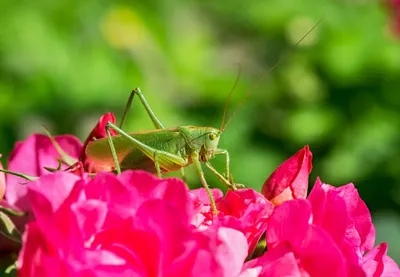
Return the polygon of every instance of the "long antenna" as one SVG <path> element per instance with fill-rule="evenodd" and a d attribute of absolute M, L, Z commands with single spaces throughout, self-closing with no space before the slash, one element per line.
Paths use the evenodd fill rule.
<path fill-rule="evenodd" d="M 284 60 L 293 54 L 294 50 L 296 50 L 297 46 L 318 26 L 322 21 L 322 19 L 320 19 L 300 40 L 287 51 L 285 55 L 272 66 L 267 72 L 263 74 L 253 86 L 247 91 L 245 95 L 241 101 L 228 120 L 226 124 L 223 128 L 219 129 L 223 132 L 229 124 L 237 112 L 244 103 L 246 99 L 250 96 L 251 92 L 257 87 L 265 77 L 269 74 Z"/>
<path fill-rule="evenodd" d="M 228 95 L 227 99 L 225 103 L 223 116 L 220 128 L 221 132 L 223 129 L 224 124 L 227 112 L 227 110 L 230 98 L 236 87 L 240 77 L 241 73 L 241 67 L 239 63 L 238 65 L 238 71 L 236 79 L 232 88 L 229 94 Z"/>

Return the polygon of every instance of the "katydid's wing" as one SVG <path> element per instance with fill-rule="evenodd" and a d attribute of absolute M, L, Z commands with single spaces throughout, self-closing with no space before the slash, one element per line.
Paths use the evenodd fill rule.
<path fill-rule="evenodd" d="M 99 165 L 114 166 L 114 162 L 113 158 L 107 138 L 103 138 L 89 143 L 85 151 L 88 159 L 92 162 L 94 162 Z M 113 136 L 112 138 L 116 152 L 117 159 L 120 163 L 128 154 L 132 152 L 135 147 L 127 138 L 120 136 Z"/>

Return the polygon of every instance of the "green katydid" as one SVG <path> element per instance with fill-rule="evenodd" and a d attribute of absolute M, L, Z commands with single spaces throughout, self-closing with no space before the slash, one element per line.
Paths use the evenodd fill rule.
<path fill-rule="evenodd" d="M 215 202 L 205 178 L 201 163 L 203 163 L 226 185 L 231 189 L 236 189 L 236 185 L 231 180 L 229 164 L 230 160 L 228 150 L 218 148 L 220 138 L 224 130 L 245 100 L 249 96 L 251 89 L 246 93 L 242 101 L 236 109 L 225 125 L 224 124 L 228 102 L 233 90 L 229 93 L 226 103 L 222 123 L 219 129 L 211 127 L 183 126 L 172 128 L 165 128 L 150 107 L 140 89 L 136 88 L 132 92 L 129 98 L 121 123 L 119 127 L 109 121 L 106 125 L 106 129 L 107 137 L 90 142 L 85 150 L 88 159 L 96 165 L 105 166 L 115 165 L 114 168 L 120 174 L 121 170 L 130 169 L 140 169 L 155 173 L 160 177 L 163 173 L 181 170 L 184 177 L 184 168 L 191 164 L 193 164 L 203 186 L 208 194 L 213 212 L 217 213 Z M 130 106 L 133 99 L 134 95 L 138 96 L 147 113 L 151 119 L 156 129 L 131 133 L 127 133 L 121 129 Z M 225 174 L 220 174 L 208 161 L 216 155 L 225 155 Z M 282 58 L 267 72 L 258 81 L 253 88 L 278 65 Z M 295 48 L 320 22 L 320 21 L 295 44 Z M 111 136 L 110 131 L 112 129 L 118 134 L 115 136 Z"/>
<path fill-rule="evenodd" d="M 230 164 L 229 154 L 227 150 L 218 148 L 219 139 L 226 126 L 223 121 L 220 129 L 210 127 L 182 126 L 174 128 L 165 128 L 151 109 L 140 89 L 135 88 L 130 95 L 121 123 L 119 127 L 110 122 L 106 123 L 106 138 L 96 140 L 88 144 L 86 150 L 86 155 L 90 162 L 98 166 L 110 166 L 119 173 L 123 170 L 130 169 L 140 169 L 155 173 L 160 177 L 165 173 L 180 170 L 184 176 L 184 168 L 193 164 L 203 186 L 206 190 L 210 198 L 213 211 L 216 211 L 215 203 L 203 173 L 201 162 L 204 162 L 207 167 L 226 185 L 232 189 L 236 189 L 236 185 L 231 182 L 230 177 L 229 162 Z M 137 95 L 152 121 L 156 129 L 131 133 L 127 133 L 121 129 L 128 110 L 135 95 Z M 208 161 L 216 155 L 225 155 L 225 174 L 220 174 Z M 110 129 L 114 130 L 118 134 L 115 136 L 111 136 Z"/>

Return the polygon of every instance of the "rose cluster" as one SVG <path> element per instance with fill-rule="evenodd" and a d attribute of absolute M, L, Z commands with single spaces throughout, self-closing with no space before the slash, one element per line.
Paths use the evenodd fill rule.
<path fill-rule="evenodd" d="M 9 174 L 0 177 L 1 206 L 26 213 L 24 217 L 17 218 L 14 223 L 22 232 L 22 243 L 16 264 L 19 277 L 37 276 L 219 276 L 223 277 L 288 276 L 358 276 L 400 276 L 399 266 L 387 255 L 387 243 L 375 245 L 375 229 L 368 209 L 353 184 L 337 187 L 325 184 L 318 178 L 307 197 L 308 181 L 312 166 L 312 155 L 307 145 L 279 166 L 264 183 L 260 194 L 252 189 L 229 190 L 225 195 L 218 189 L 211 190 L 216 202 L 218 214 L 213 214 L 208 196 L 204 189 L 190 190 L 184 182 L 176 178 L 160 179 L 144 171 L 126 171 L 119 175 L 91 167 L 84 154 L 84 148 L 91 140 L 105 136 L 103 127 L 108 120 L 116 120 L 109 114 L 103 117 L 83 145 L 76 137 L 68 135 L 54 137 L 56 144 L 62 149 L 65 156 L 78 162 L 69 166 L 59 163 L 60 154 L 55 145 L 47 136 L 36 134 L 17 144 L 9 159 L 9 170 L 39 177 L 31 181 Z M 0 241 L 0 247 L 9 246 L 3 236 Z M 86 172 L 99 172 L 93 177 Z"/>

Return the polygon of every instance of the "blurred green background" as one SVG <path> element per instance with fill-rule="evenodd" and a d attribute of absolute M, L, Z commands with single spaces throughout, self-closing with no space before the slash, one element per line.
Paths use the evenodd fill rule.
<path fill-rule="evenodd" d="M 42 123 L 55 134 L 73 133 L 83 141 L 102 113 L 113 111 L 120 118 L 131 89 L 137 86 L 141 88 L 154 111 L 166 126 L 172 127 L 181 125 L 220 126 L 225 102 L 237 75 L 238 63 L 242 69 L 241 77 L 229 104 L 228 114 L 232 113 L 248 90 L 257 84 L 223 135 L 220 146 L 230 151 L 234 180 L 259 190 L 267 177 L 278 165 L 308 143 L 314 155 L 310 186 L 319 175 L 325 183 L 339 185 L 354 182 L 372 212 L 377 231 L 377 241 L 389 241 L 390 255 L 400 262 L 400 173 L 399 129 L 400 125 L 400 41 L 389 31 L 390 19 L 385 6 L 377 1 L 256 0 L 206 1 L 76 1 L 42 1 L 0 1 L 0 129 L 0 152 L 8 156 L 16 140 L 24 139 L 33 132 L 42 132 Z M 126 130 L 131 131 L 154 128 L 136 98 L 133 110 L 129 115 Z M 298 40 L 312 28 L 321 17 L 322 22 L 277 69 L 258 83 L 259 78 L 290 50 Z M 189 169 L 189 185 L 198 186 L 200 180 Z M 222 171 L 223 158 L 219 157 L 212 162 Z M 221 184 L 210 174 L 206 175 L 214 187 Z"/>

